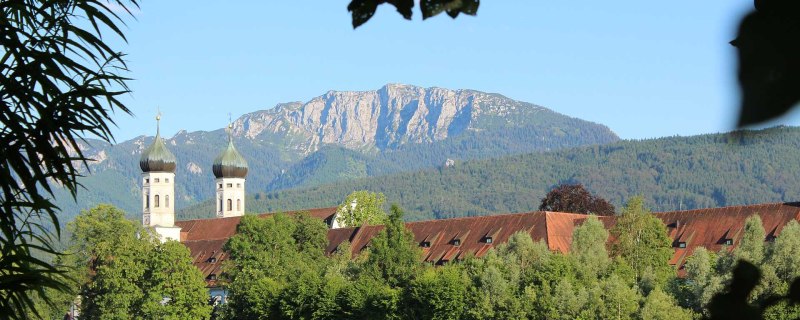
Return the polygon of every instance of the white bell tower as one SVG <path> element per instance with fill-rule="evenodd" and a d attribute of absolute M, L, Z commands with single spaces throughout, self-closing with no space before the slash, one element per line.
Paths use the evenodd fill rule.
<path fill-rule="evenodd" d="M 152 227 L 159 235 L 162 242 L 170 239 L 180 241 L 180 228 L 174 225 L 175 218 L 174 211 L 174 183 L 176 164 L 176 158 L 167 148 L 160 135 L 160 112 L 157 118 L 157 133 L 153 143 L 144 151 L 140 160 L 140 167 L 142 171 L 142 205 L 143 211 L 142 222 L 145 227 Z"/>
<path fill-rule="evenodd" d="M 245 178 L 248 172 L 248 165 L 246 161 L 236 149 L 233 143 L 232 133 L 233 125 L 229 123 L 228 130 L 228 144 L 225 150 L 222 151 L 215 160 L 212 169 L 215 176 L 215 191 L 216 189 L 215 209 L 217 217 L 225 217 L 242 216 L 245 212 Z"/>

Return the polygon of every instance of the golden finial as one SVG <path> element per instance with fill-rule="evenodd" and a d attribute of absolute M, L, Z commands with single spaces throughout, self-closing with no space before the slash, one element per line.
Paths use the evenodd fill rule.
<path fill-rule="evenodd" d="M 160 107 L 157 107 L 157 113 L 156 117 L 157 123 L 157 135 L 159 135 L 160 131 L 160 122 L 161 116 Z"/>
<path fill-rule="evenodd" d="M 232 136 L 233 126 L 232 121 L 231 114 L 229 111 L 228 115 L 229 119 L 228 132 L 229 142 L 232 141 Z"/>

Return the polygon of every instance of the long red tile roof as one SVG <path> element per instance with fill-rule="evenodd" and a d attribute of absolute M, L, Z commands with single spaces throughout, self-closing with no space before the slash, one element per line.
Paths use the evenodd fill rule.
<path fill-rule="evenodd" d="M 587 215 L 568 213 L 538 211 L 534 212 L 411 222 L 406 224 L 423 251 L 423 260 L 432 263 L 441 263 L 461 259 L 468 255 L 483 256 L 493 247 L 506 242 L 513 233 L 520 231 L 530 234 L 534 240 L 544 241 L 552 251 L 568 252 L 571 245 L 573 229 L 585 221 Z M 800 220 L 800 203 L 773 203 L 766 204 L 654 213 L 665 225 L 675 251 L 670 263 L 680 267 L 696 248 L 702 246 L 714 251 L 723 250 L 728 239 L 733 243 L 726 248 L 732 249 L 738 244 L 746 218 L 754 214 L 760 214 L 769 241 L 778 235 L 786 223 L 793 219 Z M 209 275 L 219 275 L 221 262 L 228 257 L 221 251 L 225 241 L 234 234 L 240 217 L 183 221 L 175 222 L 182 230 L 182 240 L 191 251 L 196 265 L 209 280 L 210 287 L 216 284 Z M 384 226 L 362 226 L 364 227 L 333 229 L 329 230 L 326 252 L 331 254 L 343 241 L 349 241 L 355 255 L 368 246 L 370 240 L 382 230 Z M 329 222 L 337 208 L 307 209 L 314 216 Z M 600 217 L 607 229 L 615 225 L 616 217 Z M 685 243 L 685 248 L 681 248 L 680 242 Z M 262 214 L 266 218 L 272 214 Z"/>

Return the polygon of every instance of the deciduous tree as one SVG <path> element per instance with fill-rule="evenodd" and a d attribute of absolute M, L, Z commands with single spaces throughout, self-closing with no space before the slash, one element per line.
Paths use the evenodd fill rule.
<path fill-rule="evenodd" d="M 664 284 L 667 279 L 675 275 L 674 269 L 668 264 L 673 252 L 671 246 L 671 241 L 661 220 L 652 215 L 645 207 L 641 197 L 633 197 L 626 205 L 611 232 L 615 241 L 612 245 L 612 255 L 624 258 L 636 272 L 637 280 L 640 280 L 646 271 L 653 272 L 660 284 Z"/>
<path fill-rule="evenodd" d="M 604 199 L 593 195 L 581 184 L 561 184 L 550 191 L 541 201 L 541 203 L 538 210 L 575 213 L 603 215 L 615 215 L 615 210 L 614 206 Z"/>
<path fill-rule="evenodd" d="M 336 213 L 336 220 L 341 226 L 348 227 L 352 227 L 364 225 L 371 225 L 385 223 L 387 217 L 383 208 L 385 201 L 385 196 L 381 193 L 376 193 L 363 190 L 351 192 L 339 206 Z"/>

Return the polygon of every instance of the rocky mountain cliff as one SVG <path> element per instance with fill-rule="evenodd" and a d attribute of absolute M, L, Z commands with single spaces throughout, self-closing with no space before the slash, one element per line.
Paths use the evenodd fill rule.
<path fill-rule="evenodd" d="M 315 151 L 325 144 L 333 144 L 356 150 L 375 149 L 381 150 L 395 149 L 404 144 L 437 142 L 467 131 L 477 131 L 489 129 L 493 126 L 529 126 L 536 113 L 554 113 L 538 105 L 516 101 L 499 95 L 470 90 L 452 90 L 440 88 L 427 88 L 398 84 L 389 84 L 376 91 L 330 91 L 305 103 L 298 102 L 281 104 L 272 109 L 255 112 L 243 116 L 234 123 L 234 134 L 254 140 L 269 134 L 301 138 L 294 141 L 296 148 L 306 154 Z M 608 138 L 617 138 L 607 129 Z"/>
<path fill-rule="evenodd" d="M 560 114 L 544 107 L 507 98 L 501 95 L 469 90 L 454 90 L 390 84 L 373 91 L 331 91 L 305 102 L 282 103 L 273 108 L 247 114 L 233 121 L 233 135 L 238 149 L 248 160 L 251 170 L 248 176 L 248 191 L 254 193 L 290 188 L 441 166 L 448 160 L 467 160 L 614 142 L 619 138 L 605 126 Z M 82 181 L 87 189 L 80 192 L 77 205 L 63 195 L 57 200 L 69 216 L 100 202 L 110 202 L 134 214 L 139 212 L 138 161 L 140 154 L 152 141 L 152 137 L 142 136 L 114 145 L 93 141 L 83 151 L 97 159 L 90 167 L 90 174 Z M 225 144 L 226 134 L 224 128 L 212 131 L 180 132 L 165 141 L 178 160 L 175 207 L 181 208 L 213 196 L 210 168 L 213 159 Z"/>

